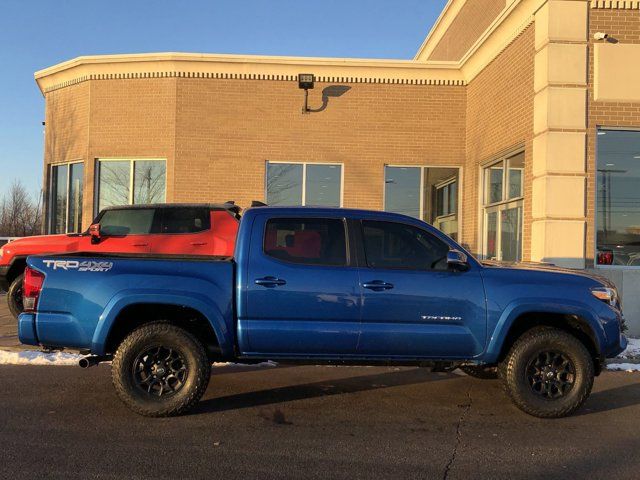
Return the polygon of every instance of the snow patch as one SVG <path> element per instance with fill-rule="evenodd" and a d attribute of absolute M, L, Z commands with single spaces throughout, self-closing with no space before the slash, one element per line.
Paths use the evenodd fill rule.
<path fill-rule="evenodd" d="M 61 352 L 46 353 L 41 351 L 33 351 L 29 350 L 21 351 L 12 351 L 0 350 L 0 365 L 36 365 L 77 366 L 79 361 L 82 357 L 81 355 L 69 353 Z"/>
<path fill-rule="evenodd" d="M 214 368 L 231 367 L 238 367 L 242 368 L 249 367 L 277 367 L 278 365 L 276 362 L 270 361 L 253 364 L 236 363 L 230 362 L 215 362 L 213 365 Z"/>
<path fill-rule="evenodd" d="M 48 353 L 34 350 L 14 351 L 0 350 L 0 365 L 34 365 L 77 366 L 79 360 L 84 357 L 82 355 L 63 352 L 58 352 Z M 232 367 L 244 368 L 253 367 L 278 367 L 277 363 L 270 361 L 254 364 L 249 364 L 226 362 L 217 362 L 213 364 L 213 368 Z"/>
<path fill-rule="evenodd" d="M 636 338 L 628 338 L 628 345 L 624 352 L 620 353 L 620 358 L 630 359 L 631 358 L 640 358 L 640 339 Z"/>
<path fill-rule="evenodd" d="M 614 364 L 608 364 L 607 367 L 608 370 L 618 371 L 633 372 L 640 372 L 640 364 L 624 363 L 616 363 Z"/>

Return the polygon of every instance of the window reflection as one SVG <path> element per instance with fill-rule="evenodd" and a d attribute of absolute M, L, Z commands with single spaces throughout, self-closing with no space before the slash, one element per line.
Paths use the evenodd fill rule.
<path fill-rule="evenodd" d="M 421 216 L 421 193 L 420 189 L 421 181 L 421 167 L 385 167 L 385 211 L 398 213 L 418 218 Z"/>
<path fill-rule="evenodd" d="M 166 186 L 166 162 L 162 160 L 98 160 L 98 210 L 111 206 L 138 204 L 165 203 Z"/>
<path fill-rule="evenodd" d="M 334 164 L 296 163 L 277 163 L 267 162 L 266 173 L 266 197 L 268 205 L 293 206 L 300 205 L 341 207 L 342 173 L 342 166 Z"/>
<path fill-rule="evenodd" d="M 458 237 L 458 194 L 459 172 L 458 168 L 440 167 L 404 167 L 386 166 L 385 171 L 385 210 L 419 218 L 431 224 L 454 239 Z"/>
<path fill-rule="evenodd" d="M 640 266 L 640 195 L 638 187 L 640 183 L 640 131 L 599 130 L 597 138 L 597 173 L 596 196 L 596 214 L 597 244 L 596 263 L 600 265 Z"/>

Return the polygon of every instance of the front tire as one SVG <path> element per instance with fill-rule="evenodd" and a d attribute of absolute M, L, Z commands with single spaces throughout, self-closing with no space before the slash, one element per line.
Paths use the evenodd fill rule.
<path fill-rule="evenodd" d="M 591 391 L 594 379 L 594 366 L 592 357 L 583 343 L 567 332 L 552 328 L 542 327 L 529 330 L 517 340 L 501 366 L 501 376 L 504 380 L 507 392 L 517 407 L 530 415 L 542 418 L 558 418 L 570 415 L 583 405 Z"/>
<path fill-rule="evenodd" d="M 17 319 L 19 315 L 23 312 L 23 279 L 24 275 L 21 274 L 12 281 L 14 282 L 11 283 L 7 293 L 7 301 L 10 312 L 13 316 Z"/>
<path fill-rule="evenodd" d="M 138 414 L 149 417 L 164 417 L 184 414 L 198 402 L 206 390 L 210 377 L 211 367 L 204 347 L 192 334 L 179 327 L 163 322 L 154 322 L 137 328 L 125 338 L 116 351 L 112 364 L 112 381 L 119 397 L 125 405 Z"/>

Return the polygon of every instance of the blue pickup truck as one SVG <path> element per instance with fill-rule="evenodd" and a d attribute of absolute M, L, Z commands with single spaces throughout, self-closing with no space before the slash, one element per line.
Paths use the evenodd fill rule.
<path fill-rule="evenodd" d="M 447 236 L 422 221 L 397 214 L 347 209 L 267 206 L 248 209 L 242 217 L 233 258 L 81 254 L 29 257 L 24 286 L 24 313 L 19 316 L 19 338 L 25 344 L 77 349 L 85 353 L 81 367 L 112 359 L 112 379 L 120 399 L 135 412 L 148 416 L 168 416 L 187 412 L 200 398 L 208 386 L 212 361 L 379 364 L 418 365 L 444 372 L 458 368 L 478 378 L 501 378 L 513 402 L 522 410 L 537 417 L 561 417 L 576 411 L 587 398 L 606 358 L 619 354 L 626 346 L 623 316 L 615 287 L 606 281 L 580 272 L 549 267 L 509 266 L 479 262 Z"/>

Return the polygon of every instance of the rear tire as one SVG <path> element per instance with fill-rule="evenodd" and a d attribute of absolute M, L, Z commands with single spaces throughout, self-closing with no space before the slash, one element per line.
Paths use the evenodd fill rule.
<path fill-rule="evenodd" d="M 185 330 L 165 322 L 154 322 L 137 328 L 127 336 L 117 349 L 112 364 L 112 381 L 119 397 L 125 405 L 138 414 L 149 417 L 164 417 L 184 414 L 198 402 L 206 390 L 210 378 L 211 368 L 205 349 L 198 339 Z"/>
<path fill-rule="evenodd" d="M 7 293 L 7 301 L 9 309 L 12 315 L 17 319 L 19 315 L 23 312 L 23 279 L 24 275 L 22 273 L 12 281 L 14 282 L 11 283 Z"/>
<path fill-rule="evenodd" d="M 571 334 L 554 328 L 540 327 L 531 330 L 522 335 L 515 343 L 500 368 L 507 392 L 517 407 L 530 415 L 542 418 L 558 418 L 570 415 L 583 405 L 591 391 L 594 379 L 594 364 L 591 356 L 584 344 Z"/>
<path fill-rule="evenodd" d="M 472 377 L 484 380 L 493 380 L 498 378 L 498 372 L 496 367 L 477 366 L 467 365 L 459 367 L 464 373 Z"/>

